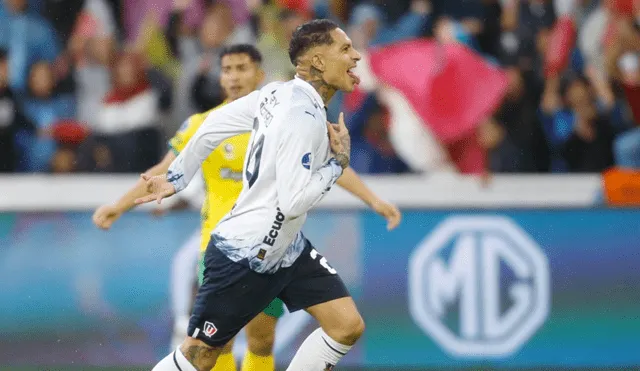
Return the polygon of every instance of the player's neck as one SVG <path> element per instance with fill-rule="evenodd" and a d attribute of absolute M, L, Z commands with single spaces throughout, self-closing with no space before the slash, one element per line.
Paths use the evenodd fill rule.
<path fill-rule="evenodd" d="M 303 80 L 307 82 L 318 92 L 320 96 L 323 100 L 324 105 L 327 106 L 329 102 L 336 92 L 336 89 L 330 86 L 323 80 L 321 72 L 313 67 L 310 67 L 308 70 L 299 68 L 297 70 L 296 76 Z"/>
<path fill-rule="evenodd" d="M 332 97 L 336 93 L 336 89 L 333 88 L 328 85 L 322 80 L 318 80 L 306 81 L 311 85 L 312 85 L 322 98 L 325 106 L 327 106 Z"/>

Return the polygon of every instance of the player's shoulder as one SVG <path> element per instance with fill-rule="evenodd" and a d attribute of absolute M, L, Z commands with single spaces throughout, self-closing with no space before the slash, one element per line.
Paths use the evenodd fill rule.
<path fill-rule="evenodd" d="M 319 108 L 321 108 L 310 94 L 292 80 L 285 82 L 277 82 L 266 85 L 263 89 L 265 96 L 272 95 L 281 103 L 281 113 L 286 114 L 304 113 L 305 110 L 312 112 L 312 113 Z"/>
<path fill-rule="evenodd" d="M 292 80 L 284 82 L 273 82 L 266 85 L 260 90 L 262 97 L 269 97 L 274 96 L 283 104 L 283 108 L 287 109 L 302 106 L 300 105 L 314 106 L 315 102 L 313 98 L 309 96 L 308 92 L 307 92 Z"/>
<path fill-rule="evenodd" d="M 260 105 L 261 114 L 264 109 L 275 116 L 275 122 L 277 122 L 278 130 L 294 130 L 298 132 L 323 130 L 325 124 L 322 113 L 319 109 L 318 104 L 299 85 L 290 80 L 286 82 L 276 82 L 265 85 L 261 90 Z"/>
<path fill-rule="evenodd" d="M 280 122 L 280 130 L 285 136 L 306 137 L 311 136 L 318 137 L 326 134 L 326 121 L 320 112 L 311 104 L 307 101 L 301 100 L 291 101 L 286 110 L 286 114 Z"/>
<path fill-rule="evenodd" d="M 283 97 L 287 95 L 287 89 L 286 82 L 276 81 L 277 82 L 272 82 L 265 85 L 258 90 L 259 94 L 259 100 L 262 99 L 272 97 L 272 96 Z"/>

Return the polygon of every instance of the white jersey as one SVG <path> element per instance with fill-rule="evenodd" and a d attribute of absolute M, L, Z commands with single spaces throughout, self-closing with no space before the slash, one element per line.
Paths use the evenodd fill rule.
<path fill-rule="evenodd" d="M 251 131 L 251 142 L 244 163 L 243 189 L 233 209 L 220 222 L 212 234 L 212 242 L 232 260 L 245 264 L 258 273 L 272 273 L 283 267 L 290 267 L 302 252 L 306 241 L 300 232 L 308 211 L 320 200 L 342 174 L 342 168 L 331 154 L 326 123 L 326 114 L 321 97 L 311 85 L 299 78 L 290 81 L 272 83 L 211 113 L 170 167 L 167 177 L 178 191 L 184 189 L 204 160 L 222 141 L 232 136 Z"/>

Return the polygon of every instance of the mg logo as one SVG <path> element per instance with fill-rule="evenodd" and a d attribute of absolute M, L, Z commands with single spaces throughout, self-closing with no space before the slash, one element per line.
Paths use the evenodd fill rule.
<path fill-rule="evenodd" d="M 451 217 L 439 225 L 416 249 L 410 259 L 409 276 L 409 303 L 411 314 L 416 323 L 446 351 L 452 355 L 470 357 L 503 356 L 513 353 L 527 341 L 545 321 L 550 306 L 549 272 L 547 259 L 537 244 L 521 229 L 507 218 L 488 216 Z"/>

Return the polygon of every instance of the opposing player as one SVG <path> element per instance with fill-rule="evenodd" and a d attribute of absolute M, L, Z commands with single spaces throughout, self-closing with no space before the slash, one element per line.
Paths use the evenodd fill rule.
<path fill-rule="evenodd" d="M 236 147 L 230 147 L 227 140 L 203 163 L 202 169 L 205 173 L 207 188 L 207 202 L 203 206 L 203 247 L 205 247 L 211 231 L 217 220 L 230 210 L 240 190 L 236 187 L 229 188 L 220 175 L 234 175 L 228 182 L 242 179 L 242 164 L 236 161 L 235 166 L 225 163 L 230 161 L 229 156 L 237 158 L 236 154 L 243 149 L 240 145 L 237 152 L 228 153 Z M 274 370 L 272 352 L 276 321 L 283 312 L 282 302 L 276 300 L 247 325 L 247 333 L 249 349 L 243 362 L 243 370 Z M 259 72 L 259 54 L 253 47 L 245 45 L 228 48 L 221 54 L 222 72 L 221 82 L 231 101 L 240 95 L 245 95 L 255 88 L 261 79 L 249 78 Z M 351 169 L 347 169 L 338 183 L 352 193 L 359 197 L 389 221 L 388 228 L 394 228 L 399 222 L 401 216 L 395 207 L 381 200 L 368 190 Z M 114 206 L 104 206 L 95 213 L 94 220 L 100 227 L 107 228 L 125 211 L 133 207 L 133 200 L 144 193 L 144 188 L 139 188 L 143 185 L 139 183 Z M 194 115 L 184 129 L 169 142 L 175 153 L 181 151 L 207 115 Z M 235 369 L 230 351 L 230 342 L 224 349 L 214 370 L 231 370 Z M 146 173 L 152 175 L 165 172 L 171 162 L 175 158 L 175 154 L 170 152 L 162 163 Z M 248 138 L 244 138 L 245 149 Z M 236 61 L 245 63 L 232 63 Z M 238 156 L 243 157 L 243 153 Z"/>
<path fill-rule="evenodd" d="M 325 106 L 337 90 L 352 91 L 359 79 L 352 71 L 360 57 L 346 34 L 330 20 L 316 20 L 304 24 L 295 31 L 289 47 L 290 58 L 296 67 L 297 78 L 284 83 L 272 83 L 210 114 L 165 175 L 151 177 L 143 175 L 151 195 L 139 198 L 138 203 L 159 201 L 185 188 L 201 164 L 222 141 L 234 135 L 251 132 L 251 147 L 244 166 L 243 189 L 235 205 L 214 230 L 205 257 L 204 283 L 199 288 L 189 326 L 188 335 L 181 346 L 155 366 L 154 371 L 180 371 L 207 370 L 214 365 L 225 344 L 231 339 L 275 298 L 281 298 L 290 311 L 304 309 L 317 319 L 321 327 L 308 337 L 297 352 L 288 369 L 292 371 L 316 371 L 331 370 L 356 342 L 364 330 L 364 322 L 338 274 L 313 247 L 301 232 L 307 213 L 337 181 L 348 166 L 350 158 L 350 139 L 341 114 L 338 125 L 326 124 Z"/>

